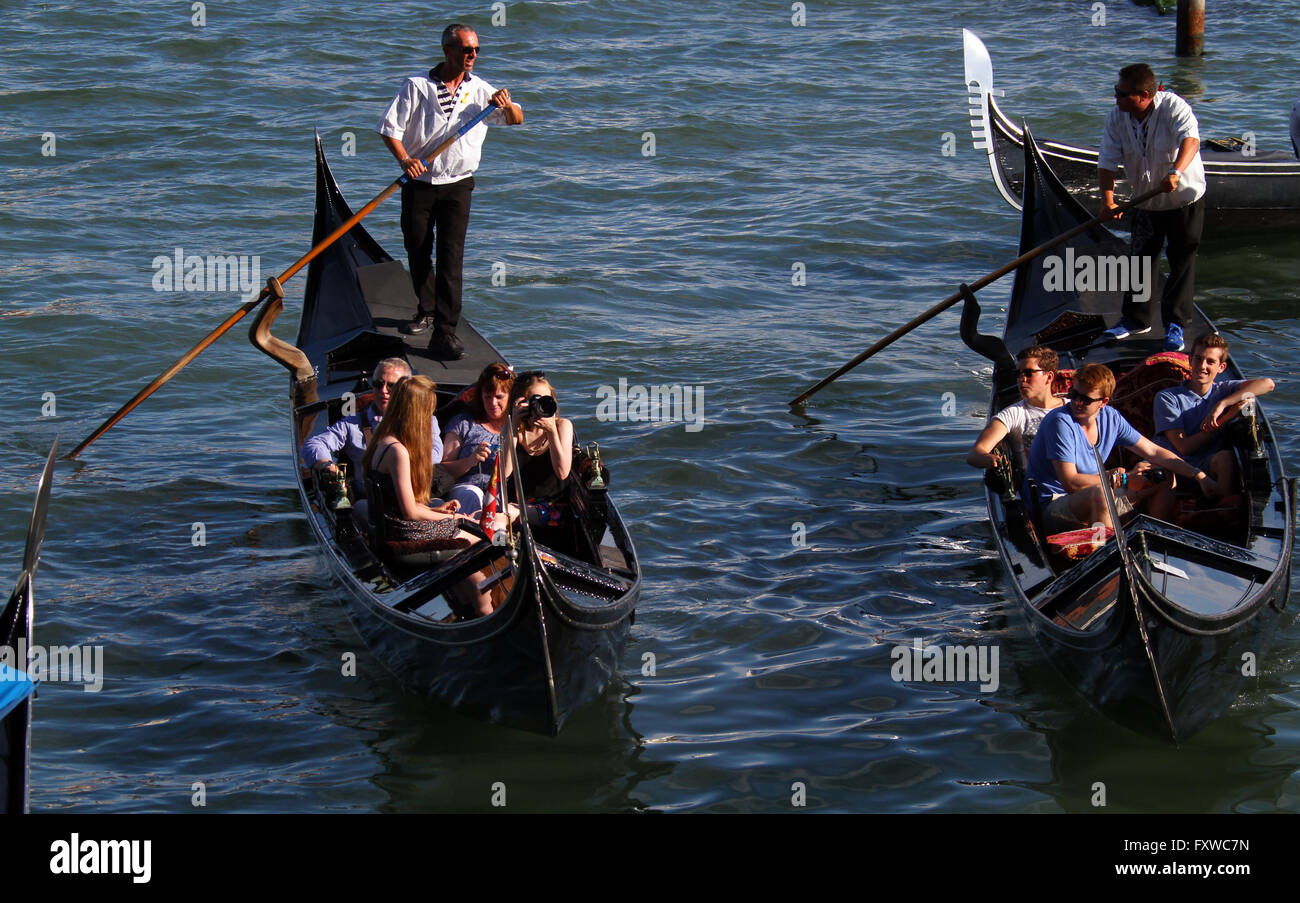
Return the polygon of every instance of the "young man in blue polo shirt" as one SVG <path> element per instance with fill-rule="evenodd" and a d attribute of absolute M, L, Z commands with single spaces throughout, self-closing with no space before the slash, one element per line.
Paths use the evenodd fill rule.
<path fill-rule="evenodd" d="M 1153 401 L 1154 426 L 1157 444 L 1175 452 L 1189 462 L 1209 473 L 1223 493 L 1236 492 L 1236 471 L 1234 455 L 1222 446 L 1222 427 L 1236 416 L 1251 399 L 1274 390 L 1274 382 L 1267 378 L 1215 381 L 1227 368 L 1228 346 L 1220 334 L 1210 332 L 1198 336 L 1193 343 L 1190 356 L 1191 376 L 1179 386 L 1161 391 Z"/>
<path fill-rule="evenodd" d="M 1035 484 L 1045 530 L 1050 535 L 1099 524 L 1114 529 L 1104 497 L 1093 446 L 1104 461 L 1116 445 L 1129 448 L 1144 459 L 1131 473 L 1119 468 L 1106 474 L 1115 490 L 1118 512 L 1122 516 L 1144 502 L 1149 504 L 1151 515 L 1168 520 L 1174 505 L 1170 482 L 1153 483 L 1146 478 L 1151 461 L 1167 470 L 1196 482 L 1207 496 L 1213 496 L 1218 490 L 1209 475 L 1144 437 L 1108 404 L 1116 383 L 1113 373 L 1103 364 L 1089 363 L 1075 372 L 1069 403 L 1046 414 L 1029 451 L 1028 476 Z"/>

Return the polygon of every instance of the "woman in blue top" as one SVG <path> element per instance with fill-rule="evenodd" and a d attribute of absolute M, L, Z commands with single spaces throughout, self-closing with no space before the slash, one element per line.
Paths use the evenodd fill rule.
<path fill-rule="evenodd" d="M 1029 453 L 1028 476 L 1036 482 L 1044 529 L 1049 535 L 1099 524 L 1113 529 L 1101 487 L 1093 445 L 1104 462 L 1118 443 L 1146 459 L 1129 474 L 1122 467 L 1109 472 L 1121 516 L 1147 500 L 1152 516 L 1168 520 L 1173 508 L 1173 481 L 1154 483 L 1144 477 L 1154 462 L 1167 470 L 1195 480 L 1206 495 L 1217 494 L 1217 488 L 1210 476 L 1144 437 L 1108 404 L 1115 385 L 1114 375 L 1106 365 L 1092 363 L 1081 368 L 1075 373 L 1069 404 L 1049 412 L 1044 418 Z"/>
<path fill-rule="evenodd" d="M 492 363 L 481 372 L 466 412 L 452 419 L 443 437 L 444 451 L 442 463 L 445 471 L 457 481 L 449 496 L 459 503 L 459 510 L 469 513 L 481 510 L 501 443 L 500 434 L 506 423 L 509 398 L 515 375 L 504 363 Z M 510 461 L 507 455 L 504 477 L 510 477 Z"/>

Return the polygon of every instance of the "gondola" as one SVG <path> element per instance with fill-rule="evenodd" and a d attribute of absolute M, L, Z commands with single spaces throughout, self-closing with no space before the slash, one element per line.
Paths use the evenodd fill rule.
<path fill-rule="evenodd" d="M 510 534 L 483 539 L 440 564 L 413 566 L 383 553 L 346 509 L 336 509 L 313 473 L 295 464 L 302 505 L 331 571 L 344 587 L 353 624 L 378 659 L 407 687 L 472 717 L 553 736 L 572 713 L 601 694 L 615 673 L 620 650 L 633 620 L 641 582 L 640 564 L 629 533 L 606 489 L 571 487 L 571 528 L 561 536 L 544 536 L 521 518 Z M 463 318 L 457 334 L 468 354 L 453 364 L 429 358 L 422 340 L 402 335 L 395 328 L 410 317 L 417 304 L 407 272 L 358 224 L 310 263 L 296 348 L 269 336 L 268 327 L 281 306 L 279 298 L 270 303 L 249 332 L 255 344 L 295 372 L 290 382 L 291 450 L 296 463 L 302 440 L 364 402 L 369 376 L 378 360 L 398 356 L 439 385 L 439 422 L 445 427 L 460 391 L 473 384 L 484 365 L 506 359 Z M 491 615 L 469 619 L 459 617 L 446 591 L 486 565 L 500 569 L 499 601 Z M 317 137 L 315 245 L 352 215 L 333 177 Z M 514 448 L 507 434 L 503 435 L 502 450 Z M 516 469 L 514 480 L 518 498 L 523 496 Z"/>
<path fill-rule="evenodd" d="M 1201 154 L 1206 174 L 1204 239 L 1224 238 L 1235 234 L 1300 230 L 1300 159 L 1282 151 L 1248 154 L 1246 149 L 1218 149 L 1202 134 Z M 1024 130 L 1003 113 L 995 98 L 991 58 L 982 40 L 963 28 L 965 67 L 974 148 L 986 150 L 993 180 L 1003 199 L 1019 210 L 1024 182 L 1023 152 Z M 1096 215 L 1103 206 L 1098 184 L 1098 147 L 1050 139 L 1038 139 L 1039 150 L 1070 193 Z M 1117 175 L 1117 196 L 1131 193 L 1121 167 Z M 1123 219 L 1116 225 L 1126 229 Z"/>
<path fill-rule="evenodd" d="M 1238 508 L 1177 525 L 1139 513 L 1091 553 L 1067 559 L 1049 544 L 1026 498 L 1023 473 L 1010 461 L 986 475 L 988 514 L 1002 563 L 1034 638 L 1062 675 L 1100 712 L 1129 729 L 1181 743 L 1222 713 L 1236 698 L 1262 657 L 1289 596 L 1294 522 L 1294 481 L 1286 478 L 1274 433 L 1260 409 L 1234 442 L 1245 487 Z M 1039 343 L 1058 351 L 1063 371 L 1094 361 L 1108 365 L 1120 379 L 1112 403 L 1137 427 L 1145 404 L 1148 424 L 1153 390 L 1182 381 L 1168 372 L 1158 311 L 1150 339 L 1133 337 L 1112 345 L 1099 341 L 1104 328 L 1117 320 L 1124 295 L 1117 291 L 1049 291 L 1045 278 L 1049 264 L 1046 254 L 1021 266 L 1016 275 L 1002 338 L 977 333 L 978 305 L 969 293 L 961 330 L 967 345 L 995 362 L 990 413 L 1019 399 L 1012 353 Z M 1021 250 L 1027 250 L 1092 218 L 1054 174 L 1032 141 L 1023 152 L 1027 177 L 1022 216 Z M 1099 225 L 1051 253 L 1082 258 L 1127 254 L 1127 245 Z M 1188 340 L 1213 326 L 1198 308 L 1195 322 L 1186 325 Z M 1223 377 L 1242 379 L 1232 359 Z"/>
<path fill-rule="evenodd" d="M 38 487 L 27 533 L 22 570 L 0 617 L 0 643 L 13 658 L 16 669 L 0 662 L 0 813 L 20 814 L 28 812 L 32 702 L 36 681 L 29 671 L 27 659 L 33 639 L 34 608 L 33 583 L 43 538 L 57 445 L 56 441 L 47 458 Z"/>

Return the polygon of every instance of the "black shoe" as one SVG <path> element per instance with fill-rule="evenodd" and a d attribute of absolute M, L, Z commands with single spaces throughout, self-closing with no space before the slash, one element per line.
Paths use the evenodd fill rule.
<path fill-rule="evenodd" d="M 429 330 L 433 324 L 433 316 L 428 314 L 417 313 L 417 317 L 413 320 L 399 326 L 399 332 L 410 335 L 419 334 Z"/>
<path fill-rule="evenodd" d="M 465 355 L 465 350 L 462 344 L 454 334 L 450 335 L 439 333 L 432 338 L 428 348 L 429 355 L 436 360 L 453 361 L 462 359 Z"/>

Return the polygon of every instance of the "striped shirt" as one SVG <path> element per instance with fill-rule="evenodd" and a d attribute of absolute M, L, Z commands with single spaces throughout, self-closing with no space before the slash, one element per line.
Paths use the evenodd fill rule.
<path fill-rule="evenodd" d="M 435 70 L 431 69 L 429 73 L 429 79 L 436 85 L 438 103 L 444 116 L 450 118 L 457 99 L 461 92 L 473 77 L 472 73 L 466 73 L 454 93 L 448 90 L 447 84 L 437 78 Z"/>

